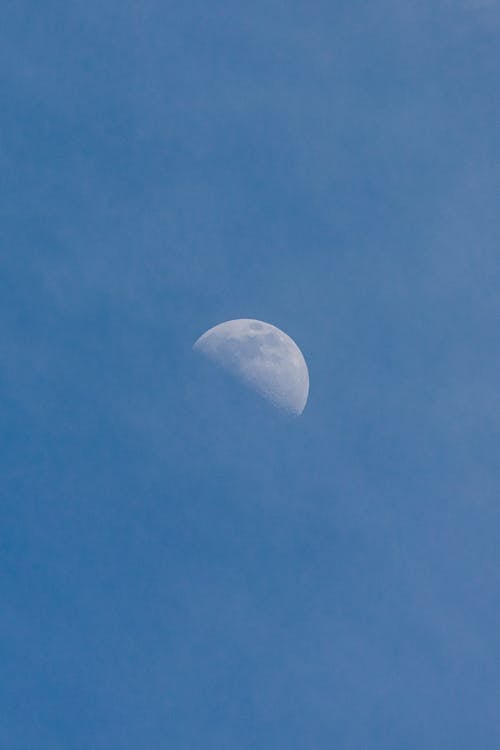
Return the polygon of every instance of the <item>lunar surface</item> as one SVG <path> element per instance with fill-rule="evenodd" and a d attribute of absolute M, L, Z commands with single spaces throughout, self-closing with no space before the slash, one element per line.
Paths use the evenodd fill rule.
<path fill-rule="evenodd" d="M 301 414 L 306 404 L 309 390 L 309 378 L 307 365 L 299 348 L 289 336 L 273 325 L 253 319 L 237 319 L 222 323 L 206 331 L 195 343 L 193 348 L 236 377 L 242 382 L 268 400 L 275 406 L 293 415 Z"/>

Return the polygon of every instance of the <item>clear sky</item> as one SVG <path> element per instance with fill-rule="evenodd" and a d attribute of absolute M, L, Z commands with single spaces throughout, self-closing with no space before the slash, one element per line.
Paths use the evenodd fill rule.
<path fill-rule="evenodd" d="M 111 0 L 4 0 L 0 36 L 0 391 L 2 424 L 0 462 L 0 748 L 8 750 L 492 750 L 500 748 L 500 468 L 500 213 L 500 4 L 495 0 L 331 0 L 327 2 Z M 292 421 L 191 352 L 200 333 L 226 319 L 258 318 L 284 329 L 301 347 L 310 370 L 310 398 L 303 415 Z"/>

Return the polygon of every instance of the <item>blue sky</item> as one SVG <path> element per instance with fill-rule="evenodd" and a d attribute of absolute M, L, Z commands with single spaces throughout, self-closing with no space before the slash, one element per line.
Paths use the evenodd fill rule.
<path fill-rule="evenodd" d="M 1 32 L 0 229 L 1 571 L 0 745 L 8 750 L 251 749 L 498 750 L 500 739 L 499 384 L 499 57 L 500 9 L 497 2 L 256 2 L 249 4 L 141 1 L 68 3 L 5 2 Z M 304 414 L 293 422 L 193 355 L 191 345 L 202 332 L 225 319 L 255 317 L 279 326 L 298 342 L 310 367 L 310 398 Z"/>

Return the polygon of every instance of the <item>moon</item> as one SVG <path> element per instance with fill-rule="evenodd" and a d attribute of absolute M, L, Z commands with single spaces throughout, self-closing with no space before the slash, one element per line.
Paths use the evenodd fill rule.
<path fill-rule="evenodd" d="M 303 412 L 308 398 L 309 388 L 309 377 L 307 365 L 301 351 L 292 338 L 278 328 L 268 323 L 253 319 L 237 319 L 224 322 L 211 328 L 198 338 L 192 348 L 231 374 L 280 409 L 293 415 L 299 415 Z"/>

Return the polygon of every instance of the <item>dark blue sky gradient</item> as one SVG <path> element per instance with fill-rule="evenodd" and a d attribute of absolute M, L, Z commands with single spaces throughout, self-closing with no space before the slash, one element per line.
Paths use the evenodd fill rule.
<path fill-rule="evenodd" d="M 1 475 L 0 574 L 0 747 L 9 750 L 323 750 L 497 750 L 500 745 L 499 601 L 500 275 L 499 4 L 458 0 L 357 2 L 168 3 L 152 0 L 99 3 L 15 1 L 3 3 L 0 37 L 0 318 Z M 254 317 L 276 324 L 296 340 L 308 361 L 312 390 L 303 416 L 291 421 L 191 352 L 192 343 L 206 329 L 229 318 Z"/>

